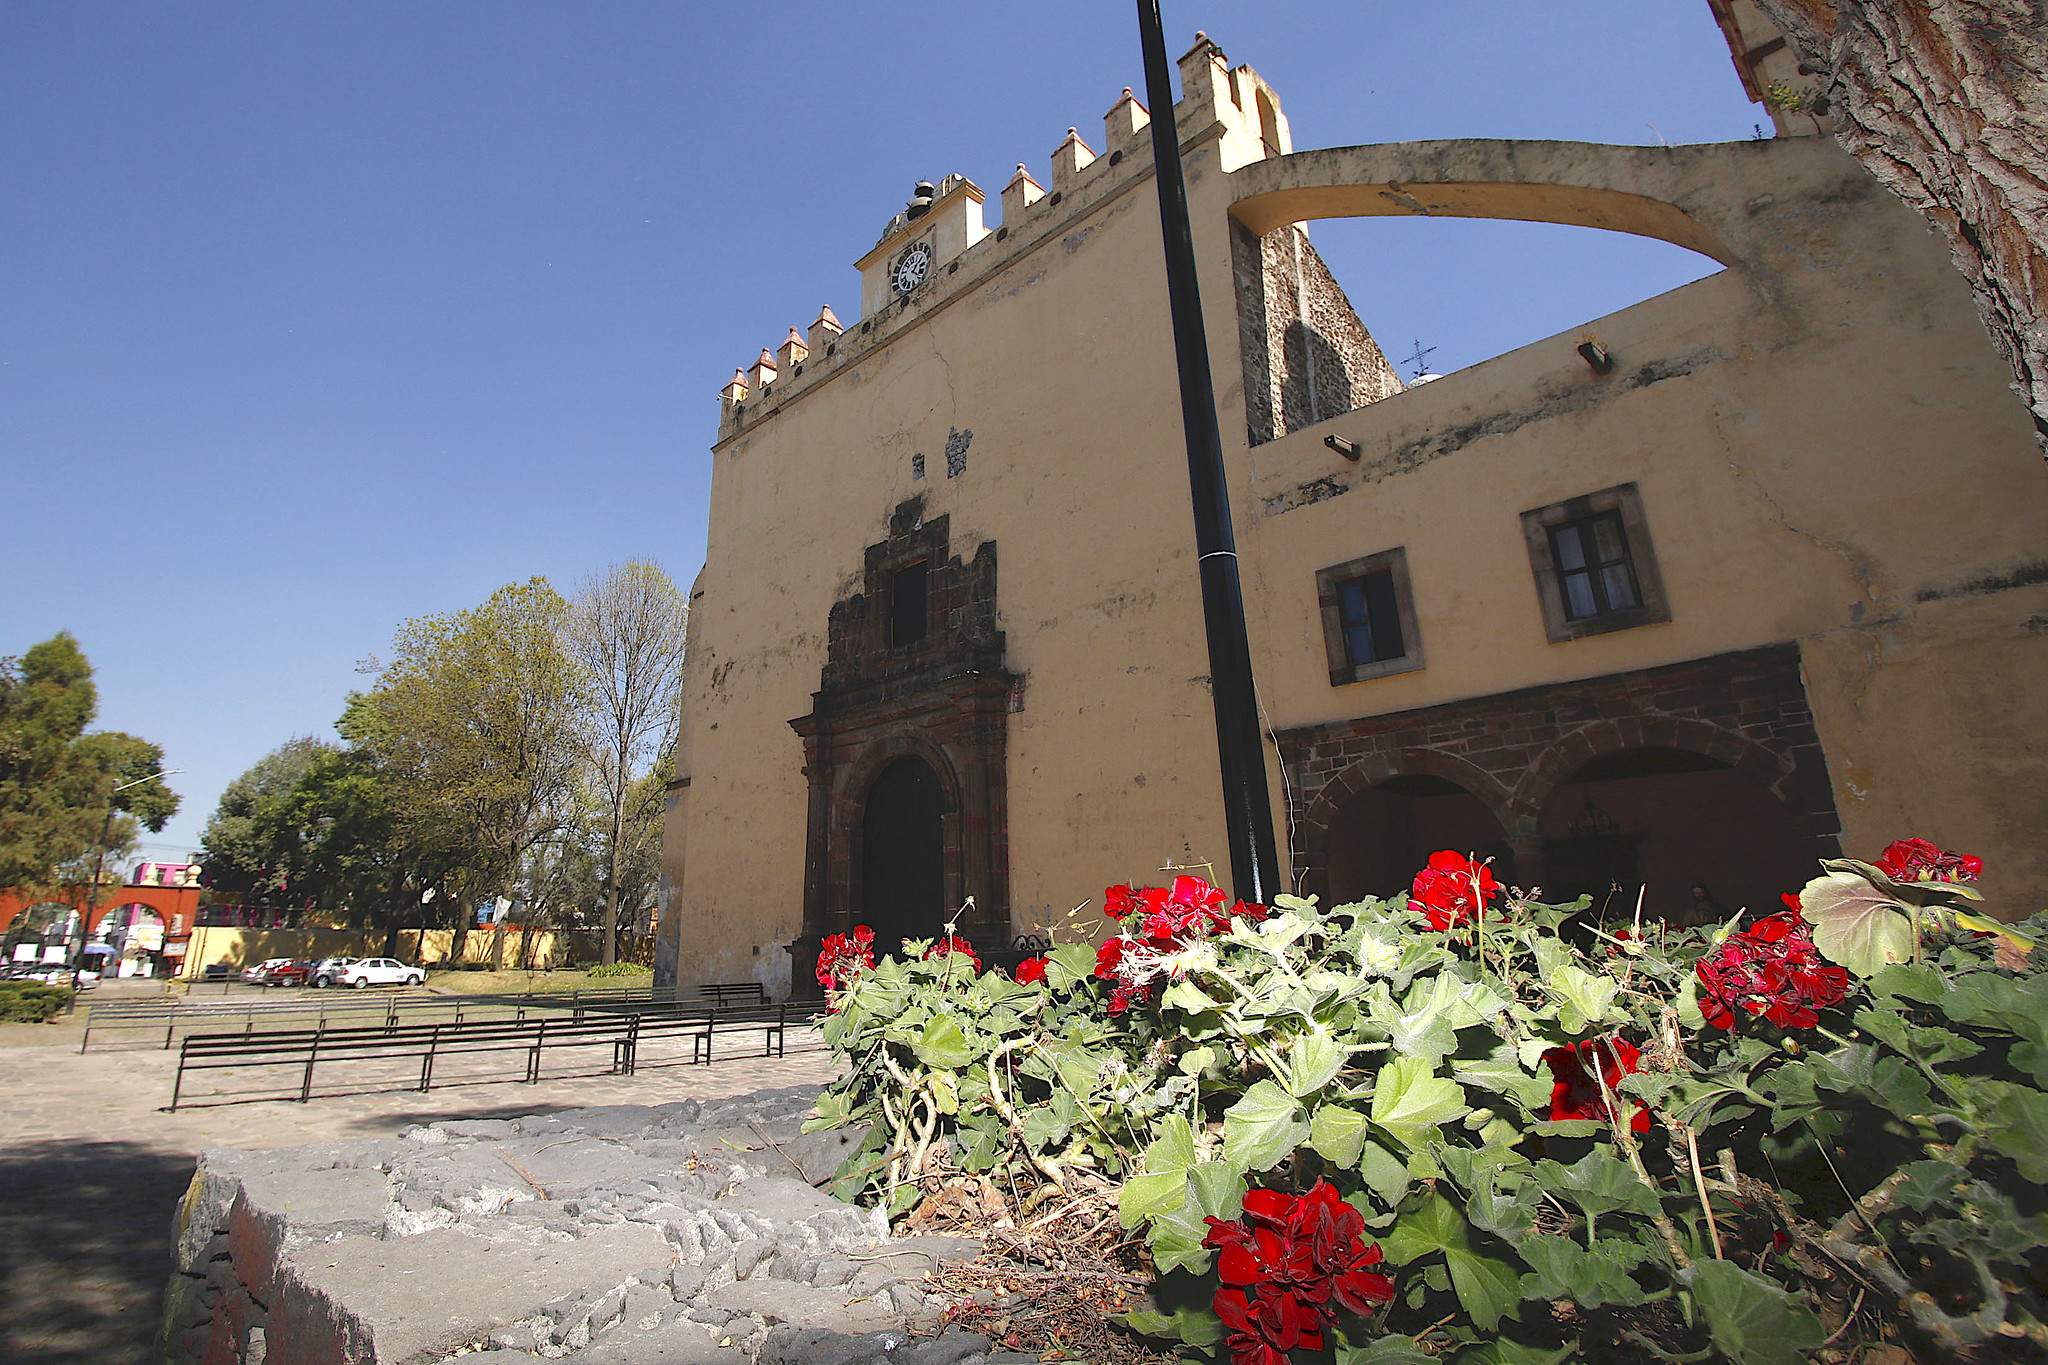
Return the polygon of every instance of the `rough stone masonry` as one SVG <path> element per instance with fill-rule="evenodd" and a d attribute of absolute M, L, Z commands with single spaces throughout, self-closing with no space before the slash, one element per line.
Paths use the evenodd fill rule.
<path fill-rule="evenodd" d="M 792 1087 L 716 1101 L 578 1109 L 511 1119 L 442 1122 L 410 1129 L 401 1137 L 262 1151 L 207 1151 L 178 1210 L 161 1346 L 169 1365 L 480 1365 L 546 1359 L 589 1365 L 862 1365 L 966 1365 L 1033 1358 L 991 1351 L 987 1339 L 955 1330 L 931 1336 L 937 1309 L 918 1284 L 944 1258 L 972 1257 L 978 1244 L 948 1237 L 890 1238 L 884 1215 L 837 1201 L 818 1189 L 859 1141 L 858 1130 L 799 1134 L 819 1087 Z"/>

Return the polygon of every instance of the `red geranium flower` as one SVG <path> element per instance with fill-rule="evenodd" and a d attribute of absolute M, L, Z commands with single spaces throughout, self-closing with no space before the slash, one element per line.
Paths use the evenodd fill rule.
<path fill-rule="evenodd" d="M 1624 1076 L 1639 1071 L 1640 1050 L 1629 1041 L 1616 1037 L 1602 1040 L 1584 1040 L 1572 1046 L 1548 1049 L 1542 1056 L 1555 1078 L 1550 1114 L 1551 1120 L 1590 1119 L 1613 1122 L 1613 1113 L 1602 1091 L 1602 1081 L 1608 1093 L 1614 1091 Z M 1639 1102 L 1631 1122 L 1632 1131 L 1647 1132 L 1652 1124 L 1648 1110 Z M 1596 1061 L 1599 1068 L 1597 1079 L 1587 1064 Z"/>
<path fill-rule="evenodd" d="M 1114 886 L 1104 889 L 1105 913 L 1124 925 L 1124 931 L 1099 947 L 1094 976 L 1117 983 L 1109 1002 L 1110 1013 L 1121 1014 L 1154 990 L 1162 976 L 1180 976 L 1187 968 L 1183 953 L 1228 928 L 1233 918 L 1264 919 L 1267 908 L 1242 902 L 1227 906 L 1225 893 L 1200 878 L 1179 875 L 1171 888 Z"/>
<path fill-rule="evenodd" d="M 1799 916 L 1797 897 L 1787 896 L 1791 909 L 1758 921 L 1747 931 L 1732 934 L 1696 963 L 1700 1008 L 1708 1025 L 1731 1029 L 1738 1010 L 1753 1016 L 1761 1015 L 1780 1028 L 1810 1027 L 1818 1023 L 1817 1010 L 1841 1003 L 1848 994 L 1848 972 L 1823 960 L 1812 942 L 1810 927 Z"/>
<path fill-rule="evenodd" d="M 1042 981 L 1046 974 L 1048 963 L 1044 956 L 1028 958 L 1018 964 L 1015 973 L 1015 978 L 1019 983 L 1028 984 Z"/>
<path fill-rule="evenodd" d="M 1431 855 L 1427 866 L 1415 876 L 1410 893 L 1411 902 L 1423 909 L 1431 928 L 1441 931 L 1481 918 L 1490 903 L 1502 893 L 1489 867 L 1450 850 L 1443 850 Z"/>
<path fill-rule="evenodd" d="M 1299 1198 L 1275 1190 L 1255 1189 L 1245 1195 L 1241 1220 L 1228 1222 L 1210 1217 L 1204 1246 L 1221 1251 L 1216 1269 L 1223 1284 L 1211 1305 L 1232 1332 L 1228 1343 L 1234 1364 L 1284 1362 L 1287 1350 L 1322 1350 L 1322 1330 L 1330 1302 L 1363 1316 L 1392 1301 L 1395 1287 L 1387 1276 L 1367 1269 L 1382 1261 L 1380 1247 L 1363 1243 L 1363 1217 L 1325 1180 Z"/>
<path fill-rule="evenodd" d="M 961 936 L 953 936 L 937 940 L 924 955 L 925 960 L 958 954 L 964 956 L 971 962 L 973 969 L 977 974 L 981 970 L 982 964 L 970 941 Z"/>
<path fill-rule="evenodd" d="M 1874 865 L 1896 881 L 1935 881 L 1958 882 L 1975 880 L 1981 875 L 1982 859 L 1945 850 L 1924 839 L 1910 838 L 1890 843 Z"/>
<path fill-rule="evenodd" d="M 850 978 L 857 970 L 872 968 L 875 964 L 872 948 L 875 936 L 872 928 L 863 925 L 854 927 L 850 935 L 835 934 L 823 939 L 815 971 L 816 980 L 828 991 L 840 989 L 843 978 Z"/>

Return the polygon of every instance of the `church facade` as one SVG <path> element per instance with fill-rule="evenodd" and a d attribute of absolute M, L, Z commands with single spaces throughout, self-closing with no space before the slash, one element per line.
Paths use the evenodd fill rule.
<path fill-rule="evenodd" d="M 2048 475 L 1963 283 L 1923 225 L 1816 128 L 1743 144 L 1667 147 L 1457 140 L 1297 151 L 1275 91 L 1203 37 L 1180 59 L 1182 148 L 1280 840 L 1293 885 L 1329 897 L 1392 892 L 1433 847 L 1489 853 L 1505 881 L 1683 916 L 1774 903 L 1823 857 L 1917 834 L 1985 857 L 1987 897 L 2022 914 L 2048 900 L 2048 798 L 2038 737 L 2048 732 Z M 735 376 L 722 393 L 705 567 L 693 588 L 685 715 L 666 819 L 658 981 L 748 981 L 806 994 L 821 937 L 866 922 L 887 943 L 952 924 L 986 950 L 1058 931 L 1108 884 L 1226 859 L 1186 469 L 1146 111 L 1128 90 L 1107 113 L 1100 149 L 1070 129 L 1044 183 L 1019 166 L 990 225 L 981 189 L 957 176 L 924 187 L 861 260 L 861 317 L 842 325 L 829 308 Z M 1495 217 L 1578 224 L 1672 240 L 1724 267 L 1694 283 L 1429 383 L 1404 386 L 1310 243 L 1313 219 L 1382 214 Z M 1720 6 L 1746 81 L 1760 90 L 1773 52 L 1748 6 Z"/>

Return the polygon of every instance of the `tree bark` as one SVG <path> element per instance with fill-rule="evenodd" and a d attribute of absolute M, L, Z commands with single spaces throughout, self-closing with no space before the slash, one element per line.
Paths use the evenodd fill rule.
<path fill-rule="evenodd" d="M 1817 77 L 1837 139 L 1886 186 L 1924 214 L 1949 242 L 1955 262 L 1970 283 L 1983 323 L 2014 371 L 2014 388 L 2030 410 L 2038 438 L 2048 453 L 2048 0 L 1755 0 Z"/>

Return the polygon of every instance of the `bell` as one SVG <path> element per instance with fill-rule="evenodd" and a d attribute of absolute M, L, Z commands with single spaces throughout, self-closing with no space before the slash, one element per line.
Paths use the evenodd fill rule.
<path fill-rule="evenodd" d="M 936 187 L 929 181 L 919 181 L 914 185 L 912 197 L 906 206 L 905 215 L 907 219 L 914 220 L 920 218 L 930 211 L 936 194 Z"/>

